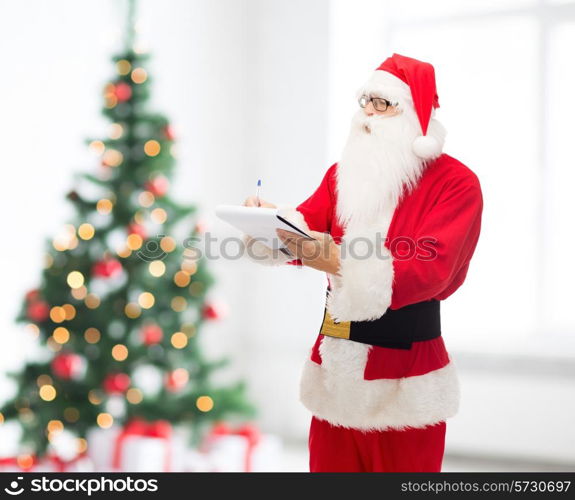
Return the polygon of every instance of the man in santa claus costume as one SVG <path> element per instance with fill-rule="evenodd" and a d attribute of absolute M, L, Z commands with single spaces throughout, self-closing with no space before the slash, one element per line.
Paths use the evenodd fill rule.
<path fill-rule="evenodd" d="M 439 105 L 433 65 L 395 53 L 383 62 L 357 93 L 359 108 L 353 118 L 350 134 L 339 161 L 328 169 L 315 192 L 294 209 L 281 208 L 282 214 L 315 239 L 310 240 L 294 232 L 277 231 L 289 252 L 274 251 L 246 235 L 249 257 L 258 262 L 272 265 L 291 264 L 307 266 L 327 273 L 328 284 L 323 324 L 303 369 L 299 399 L 313 413 L 309 436 L 310 468 L 311 472 L 441 472 L 447 419 L 457 414 L 460 397 L 458 375 L 441 336 L 440 303 L 462 285 L 479 237 L 483 202 L 480 184 L 476 175 L 458 160 L 442 152 L 446 131 L 434 114 Z M 249 197 L 244 204 L 274 207 L 271 203 Z"/>

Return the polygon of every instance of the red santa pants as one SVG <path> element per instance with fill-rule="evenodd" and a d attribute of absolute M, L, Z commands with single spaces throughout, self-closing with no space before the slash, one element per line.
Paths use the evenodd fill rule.
<path fill-rule="evenodd" d="M 445 441 L 446 421 L 422 428 L 412 428 L 404 430 L 365 431 L 334 426 L 327 421 L 312 417 L 309 436 L 310 472 L 441 472 Z"/>

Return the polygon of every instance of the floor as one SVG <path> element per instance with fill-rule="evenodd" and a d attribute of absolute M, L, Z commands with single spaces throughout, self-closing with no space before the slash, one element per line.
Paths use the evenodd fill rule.
<path fill-rule="evenodd" d="M 445 455 L 442 470 L 444 472 L 575 472 L 575 465 L 546 464 L 542 463 L 540 464 L 528 462 L 502 460 L 494 459 L 465 457 L 461 456 Z M 302 445 L 284 445 L 282 471 L 285 472 L 309 472 L 307 460 L 308 460 L 307 449 Z"/>

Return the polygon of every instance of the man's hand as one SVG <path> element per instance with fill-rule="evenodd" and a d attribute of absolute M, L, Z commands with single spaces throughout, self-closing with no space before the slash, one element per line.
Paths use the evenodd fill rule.
<path fill-rule="evenodd" d="M 280 238 L 285 244 L 291 254 L 300 259 L 303 265 L 332 274 L 339 274 L 340 266 L 340 251 L 339 247 L 334 241 L 330 234 L 313 231 L 307 233 L 315 239 L 311 239 L 293 232 L 277 229 L 277 233 Z"/>
<path fill-rule="evenodd" d="M 260 198 L 259 200 L 260 204 L 258 206 L 258 201 L 256 197 L 254 196 L 250 196 L 245 200 L 243 204 L 244 206 L 253 207 L 258 207 L 273 208 L 277 208 L 276 205 L 275 205 Z"/>

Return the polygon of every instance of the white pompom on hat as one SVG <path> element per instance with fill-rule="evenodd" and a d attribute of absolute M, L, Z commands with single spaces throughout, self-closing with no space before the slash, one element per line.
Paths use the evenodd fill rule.
<path fill-rule="evenodd" d="M 413 152 L 419 157 L 423 159 L 429 159 L 438 157 L 442 151 L 442 145 L 435 137 L 427 135 L 423 135 L 425 136 L 420 136 L 415 139 L 412 146 Z"/>

